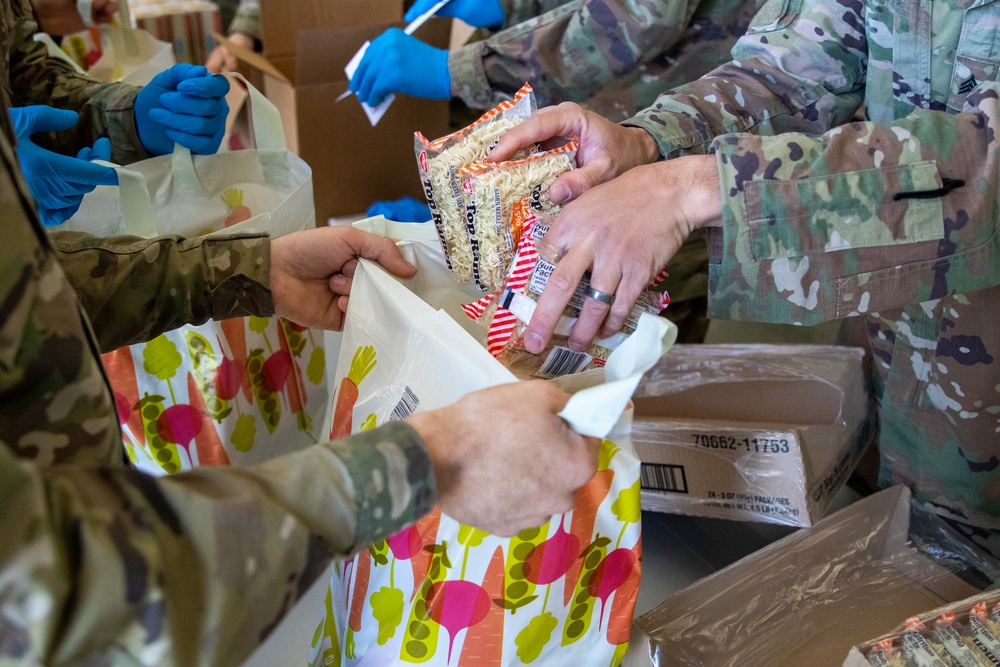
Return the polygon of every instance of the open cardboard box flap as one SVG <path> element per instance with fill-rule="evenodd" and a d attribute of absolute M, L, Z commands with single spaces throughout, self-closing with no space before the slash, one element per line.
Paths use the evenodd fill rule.
<path fill-rule="evenodd" d="M 976 594 L 987 582 L 975 585 L 958 575 L 955 559 L 942 561 L 947 567 L 916 550 L 910 541 L 912 508 L 908 488 L 898 485 L 857 502 L 806 529 L 797 532 L 676 593 L 652 611 L 636 620 L 633 635 L 636 643 L 622 664 L 627 667 L 742 667 L 748 665 L 838 667 L 853 646 L 893 629 L 901 618 Z"/>

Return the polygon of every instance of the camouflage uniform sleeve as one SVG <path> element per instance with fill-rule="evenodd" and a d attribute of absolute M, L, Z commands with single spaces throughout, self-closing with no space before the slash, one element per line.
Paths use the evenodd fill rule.
<path fill-rule="evenodd" d="M 8 47 L 11 106 L 46 105 L 77 111 L 81 119 L 74 128 L 63 132 L 38 135 L 37 143 L 62 154 L 76 154 L 82 147 L 92 145 L 97 138 L 108 136 L 112 145 L 112 161 L 123 165 L 150 157 L 138 137 L 133 110 L 138 87 L 117 83 L 102 84 L 75 72 L 67 63 L 49 56 L 45 46 L 32 39 L 38 28 L 32 16 L 30 0 L 13 0 L 14 24 L 9 26 Z"/>
<path fill-rule="evenodd" d="M 996 138 L 1000 132 L 1000 85 L 989 81 L 970 94 L 962 114 L 917 110 L 907 117 L 885 124 L 853 122 L 818 136 L 791 133 L 773 137 L 723 135 L 712 145 L 717 154 L 723 205 L 722 246 L 710 268 L 710 317 L 808 324 L 865 313 L 883 312 L 956 294 L 965 294 L 1000 284 L 1000 234 L 996 233 L 1000 210 L 1000 150 Z"/>
<path fill-rule="evenodd" d="M 241 0 L 237 8 L 233 19 L 228 28 L 228 34 L 237 33 L 242 33 L 258 41 L 261 37 L 260 22 L 260 5 L 259 0 Z"/>
<path fill-rule="evenodd" d="M 527 81 L 531 83 L 540 106 L 568 100 L 585 100 L 600 92 L 605 86 L 660 54 L 680 38 L 698 4 L 697 0 L 643 0 L 635 3 L 570 2 L 505 29 L 483 40 L 452 51 L 448 63 L 452 81 L 452 94 L 472 108 L 488 108 L 509 97 Z"/>
<path fill-rule="evenodd" d="M 499 0 L 504 10 L 504 27 L 510 27 L 541 15 L 563 5 L 570 4 L 577 5 L 581 0 Z"/>
<path fill-rule="evenodd" d="M 799 131 L 817 134 L 850 120 L 862 104 L 867 60 L 867 45 L 864 29 L 864 3 L 857 0 L 768 0 L 751 22 L 747 34 L 738 41 L 732 52 L 733 61 L 721 66 L 697 80 L 661 94 L 652 105 L 623 124 L 644 128 L 655 138 L 664 157 L 706 153 L 714 137 L 733 132 L 764 134 Z"/>
<path fill-rule="evenodd" d="M 5 591 L 0 606 L 0 664 L 187 664 L 240 665 L 334 557 L 346 557 L 408 526 L 431 509 L 437 495 L 433 467 L 420 436 L 408 425 L 397 423 L 245 469 L 210 467 L 169 477 L 150 477 L 129 469 L 80 466 L 41 467 L 15 458 L 7 447 L 0 445 L 0 529 L 7 543 L 0 556 Z"/>
<path fill-rule="evenodd" d="M 104 351 L 151 339 L 162 333 L 187 324 L 201 324 L 210 319 L 218 320 L 247 315 L 267 317 L 274 313 L 269 287 L 270 253 L 269 239 L 264 235 L 242 234 L 223 237 L 187 239 L 175 236 L 164 236 L 150 239 L 128 236 L 101 238 L 77 232 L 55 232 L 50 238 L 65 273 L 76 290 Z"/>

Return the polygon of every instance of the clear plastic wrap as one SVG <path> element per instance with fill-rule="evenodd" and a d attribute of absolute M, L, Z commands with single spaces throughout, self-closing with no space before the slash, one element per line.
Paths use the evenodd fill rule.
<path fill-rule="evenodd" d="M 815 667 L 840 665 L 853 647 L 894 631 L 901 619 L 976 595 L 1000 581 L 1000 564 L 967 543 L 938 517 L 911 499 L 908 488 L 897 486 L 861 500 L 819 522 L 812 529 L 799 531 L 680 591 L 634 622 L 632 646 L 623 664 L 628 667 Z"/>

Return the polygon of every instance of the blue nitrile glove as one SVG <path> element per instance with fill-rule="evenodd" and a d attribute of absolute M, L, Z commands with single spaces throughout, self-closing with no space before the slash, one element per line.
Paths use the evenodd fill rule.
<path fill-rule="evenodd" d="M 470 26 L 480 28 L 498 28 L 503 24 L 505 17 L 504 10 L 499 0 L 451 0 L 438 11 L 435 15 L 458 18 Z M 431 8 L 438 0 L 416 0 L 413 5 L 406 13 L 404 17 L 405 21 L 410 22 Z"/>
<path fill-rule="evenodd" d="M 172 153 L 175 142 L 189 149 L 196 154 L 214 154 L 218 149 L 224 134 L 228 110 L 225 96 L 229 90 L 229 81 L 221 75 L 210 75 L 205 67 L 186 64 L 178 64 L 156 75 L 151 82 L 141 89 L 136 99 L 134 112 L 139 138 L 148 152 L 155 155 Z"/>
<path fill-rule="evenodd" d="M 448 51 L 430 46 L 396 28 L 390 28 L 370 44 L 350 83 L 350 90 L 355 93 L 360 101 L 375 108 L 389 93 L 402 93 L 426 99 L 451 99 L 450 89 L 451 81 L 448 69 Z"/>
<path fill-rule="evenodd" d="M 367 216 L 381 215 L 392 221 L 421 223 L 431 220 L 430 210 L 426 203 L 405 195 L 403 198 L 395 200 L 378 201 L 372 204 L 367 210 Z"/>
<path fill-rule="evenodd" d="M 47 226 L 54 226 L 66 221 L 79 209 L 83 197 L 98 185 L 118 185 L 117 173 L 109 167 L 90 163 L 91 159 L 110 160 L 111 142 L 106 138 L 98 139 L 92 148 L 83 148 L 76 157 L 61 155 L 38 146 L 31 139 L 32 133 L 65 130 L 75 125 L 79 118 L 76 112 L 44 106 L 30 106 L 8 109 L 18 141 L 16 151 L 28 186 L 37 206 L 41 222 Z"/>

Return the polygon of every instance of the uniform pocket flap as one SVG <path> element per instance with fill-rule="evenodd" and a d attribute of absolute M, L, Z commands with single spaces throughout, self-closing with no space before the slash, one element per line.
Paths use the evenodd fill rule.
<path fill-rule="evenodd" d="M 743 184 L 752 252 L 755 260 L 791 257 L 840 250 L 914 243 L 944 238 L 944 225 L 941 198 L 906 198 L 894 202 L 893 195 L 899 193 L 935 191 L 943 186 L 934 160 L 888 168 L 862 170 L 805 179 L 752 181 Z"/>

